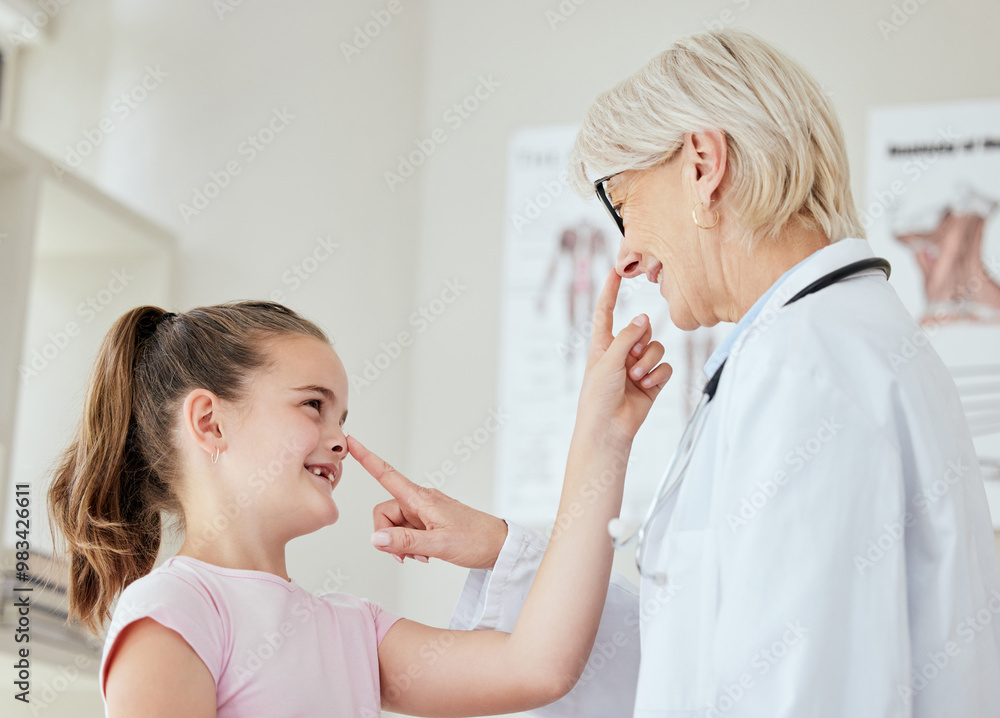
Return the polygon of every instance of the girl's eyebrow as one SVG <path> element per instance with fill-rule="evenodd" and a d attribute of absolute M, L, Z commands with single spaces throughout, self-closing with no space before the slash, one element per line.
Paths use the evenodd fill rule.
<path fill-rule="evenodd" d="M 323 386 L 313 384 L 293 388 L 292 391 L 311 392 L 316 392 L 320 394 L 325 398 L 331 402 L 335 401 L 336 397 L 333 391 Z"/>
<path fill-rule="evenodd" d="M 333 391 L 325 387 L 318 385 L 312 384 L 293 388 L 292 391 L 309 392 L 316 392 L 320 394 L 331 403 L 336 402 L 336 396 Z M 342 421 L 346 421 L 348 413 L 345 409 L 342 417 Z"/>

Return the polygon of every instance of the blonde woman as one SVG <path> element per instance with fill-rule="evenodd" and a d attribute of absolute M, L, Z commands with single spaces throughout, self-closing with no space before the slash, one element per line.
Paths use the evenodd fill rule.
<path fill-rule="evenodd" d="M 979 464 L 954 383 L 944 365 L 886 280 L 888 264 L 874 257 L 855 212 L 842 132 L 828 95 L 798 63 L 749 32 L 726 30 L 685 37 L 598 99 L 586 114 L 572 154 L 571 179 L 582 196 L 598 195 L 623 233 L 616 271 L 655 283 L 680 329 L 736 323 L 705 366 L 706 391 L 694 425 L 696 439 L 678 463 L 680 477 L 657 494 L 639 540 L 640 587 L 613 579 L 593 653 L 579 683 L 568 696 L 541 713 L 550 716 L 737 716 L 751 718 L 949 716 L 1000 717 L 1000 576 Z M 546 546 L 545 537 L 511 524 L 503 536 L 504 522 L 445 499 L 419 503 L 402 491 L 378 513 L 376 541 L 385 552 L 440 557 L 473 568 L 453 619 L 453 627 L 510 630 Z"/>

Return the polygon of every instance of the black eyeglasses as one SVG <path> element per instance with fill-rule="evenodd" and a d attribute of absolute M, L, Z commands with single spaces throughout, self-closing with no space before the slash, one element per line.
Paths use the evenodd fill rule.
<path fill-rule="evenodd" d="M 618 211 L 614 207 L 606 190 L 605 183 L 617 173 L 600 178 L 594 182 L 595 191 L 600 200 L 616 223 L 623 235 L 625 234 L 623 219 Z"/>

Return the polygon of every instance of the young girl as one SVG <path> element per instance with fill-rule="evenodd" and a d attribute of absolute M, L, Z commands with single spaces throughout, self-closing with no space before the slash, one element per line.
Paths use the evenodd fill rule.
<path fill-rule="evenodd" d="M 102 658 L 100 684 L 108 716 L 379 716 L 381 707 L 414 715 L 487 715 L 531 709 L 561 698 L 578 679 L 594 641 L 610 574 L 611 548 L 605 525 L 619 513 L 625 466 L 633 437 L 670 373 L 643 317 L 612 338 L 610 323 L 619 281 L 612 271 L 598 306 L 593 344 L 568 463 L 558 527 L 513 633 L 443 630 L 396 617 L 371 602 L 342 593 L 312 594 L 286 574 L 285 543 L 338 520 L 338 508 L 332 497 L 349 452 L 388 488 L 398 490 L 407 480 L 344 432 L 349 380 L 322 329 L 278 303 L 249 301 L 196 308 L 179 316 L 148 305 L 119 317 L 100 347 L 77 436 L 63 458 L 48 496 L 53 523 L 67 539 L 70 562 L 70 616 L 98 634 L 119 591 Z M 161 511 L 176 517 L 186 536 L 178 554 L 154 569 L 161 538 Z"/>

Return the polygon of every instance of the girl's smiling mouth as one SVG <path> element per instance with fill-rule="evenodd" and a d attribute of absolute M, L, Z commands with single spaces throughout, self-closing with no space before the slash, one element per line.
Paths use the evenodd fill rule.
<path fill-rule="evenodd" d="M 341 466 L 334 464 L 308 464 L 304 466 L 308 472 L 329 482 L 331 489 L 337 485 L 340 476 Z"/>

